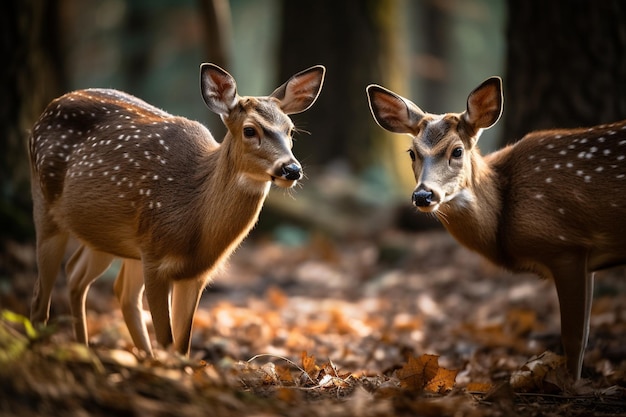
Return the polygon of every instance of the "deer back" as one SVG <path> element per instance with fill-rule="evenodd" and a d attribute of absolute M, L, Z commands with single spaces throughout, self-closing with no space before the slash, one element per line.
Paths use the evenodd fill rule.
<path fill-rule="evenodd" d="M 626 195 L 619 191 L 626 188 L 626 121 L 617 123 L 577 129 L 537 131 L 529 134 L 513 145 L 489 155 L 485 159 L 498 177 L 501 196 L 500 233 L 503 249 L 508 247 L 508 258 L 524 258 L 541 256 L 547 264 L 556 258 L 573 253 L 588 257 L 590 271 L 626 263 Z"/>
<path fill-rule="evenodd" d="M 413 138 L 408 151 L 417 183 L 411 199 L 419 210 L 436 214 L 445 226 L 458 240 L 497 263 L 516 270 L 531 269 L 544 275 L 550 275 L 541 264 L 551 262 L 556 256 L 588 256 L 590 267 L 596 269 L 626 262 L 626 240 L 622 231 L 626 231 L 626 195 L 618 191 L 626 187 L 626 121 L 587 128 L 538 131 L 529 134 L 518 142 L 483 157 L 477 145 L 481 132 L 495 124 L 501 115 L 503 102 L 500 78 L 492 77 L 470 92 L 465 112 L 440 115 L 426 113 L 409 100 L 379 86 L 368 86 L 370 107 L 377 122 L 384 128 L 393 132 L 409 134 Z"/>

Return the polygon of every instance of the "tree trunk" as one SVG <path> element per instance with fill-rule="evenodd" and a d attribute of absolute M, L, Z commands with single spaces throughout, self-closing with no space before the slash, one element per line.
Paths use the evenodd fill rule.
<path fill-rule="evenodd" d="M 626 118 L 626 2 L 619 0 L 593 1 L 577 1 L 509 0 L 507 69 L 504 81 L 505 104 L 504 143 L 520 139 L 526 133 L 535 129 L 578 127 L 616 121 Z"/>
<path fill-rule="evenodd" d="M 3 1 L 0 6 L 0 27 L 2 31 L 4 64 L 0 68 L 0 85 L 3 91 L 0 95 L 0 184 L 1 190 L 0 211 L 0 238 L 24 238 L 33 235 L 29 186 L 29 165 L 27 153 L 27 139 L 29 130 L 49 101 L 60 93 L 65 82 L 62 62 L 58 39 L 58 2 L 54 0 Z"/>
<path fill-rule="evenodd" d="M 232 37 L 232 29 L 230 8 L 228 0 L 200 0 L 200 12 L 202 16 L 206 33 L 205 51 L 205 56 L 209 62 L 216 64 L 231 72 L 232 56 L 232 47 L 231 43 Z"/>
<path fill-rule="evenodd" d="M 302 1 L 283 0 L 283 23 L 279 59 L 281 80 L 313 64 L 324 64 L 328 72 L 321 95 L 313 109 L 302 115 L 297 115 L 296 126 L 313 132 L 313 141 L 305 137 L 297 142 L 298 153 L 308 165 L 325 164 L 331 161 L 340 159 L 349 161 L 352 168 L 358 171 L 367 167 L 373 161 L 380 162 L 380 147 L 385 145 L 380 138 L 380 129 L 373 123 L 367 104 L 365 88 L 370 82 L 391 86 L 390 75 L 394 70 L 392 35 L 394 30 L 395 2 L 391 1 L 332 0 Z"/>

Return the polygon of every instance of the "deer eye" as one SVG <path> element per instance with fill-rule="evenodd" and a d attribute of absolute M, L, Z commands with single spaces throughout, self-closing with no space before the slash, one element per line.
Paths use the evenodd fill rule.
<path fill-rule="evenodd" d="M 410 157 L 412 161 L 415 161 L 416 160 L 416 156 L 414 151 L 411 149 L 409 149 L 408 152 Z"/>
<path fill-rule="evenodd" d="M 244 127 L 243 132 L 244 137 L 248 138 L 252 138 L 256 136 L 256 131 L 254 128 L 250 127 Z"/>
<path fill-rule="evenodd" d="M 458 147 L 454 149 L 452 153 L 452 157 L 456 158 L 460 158 L 463 154 L 463 149 L 462 147 Z"/>

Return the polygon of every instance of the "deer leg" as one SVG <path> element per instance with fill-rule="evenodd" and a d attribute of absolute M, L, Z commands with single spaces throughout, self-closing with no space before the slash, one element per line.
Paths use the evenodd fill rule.
<path fill-rule="evenodd" d="M 132 339 L 136 347 L 152 356 L 152 351 L 149 336 L 145 322 L 143 318 L 143 301 L 144 285 L 142 265 L 141 260 L 129 259 L 124 259 L 120 270 L 114 285 L 114 291 L 119 301 L 124 319 Z"/>
<path fill-rule="evenodd" d="M 205 283 L 205 279 L 191 279 L 176 281 L 173 286 L 172 299 L 172 319 L 173 325 L 175 346 L 178 352 L 185 355 L 189 354 L 190 349 L 193 318 L 197 309 Z"/>
<path fill-rule="evenodd" d="M 47 323 L 49 315 L 52 289 L 57 278 L 65 252 L 69 236 L 67 233 L 62 233 L 58 232 L 47 236 L 43 233 L 39 232 L 40 228 L 38 226 L 38 232 L 45 235 L 41 237 L 38 234 L 36 246 L 37 248 L 36 252 L 38 269 L 38 275 L 33 292 L 33 298 L 31 304 L 30 320 L 34 323 Z"/>
<path fill-rule="evenodd" d="M 93 250 L 81 244 L 67 262 L 66 267 L 70 296 L 70 306 L 76 340 L 80 343 L 88 344 L 88 337 L 85 308 L 87 292 L 92 283 L 104 273 L 109 267 L 114 259 L 112 255 L 106 253 Z"/>
<path fill-rule="evenodd" d="M 170 318 L 170 293 L 171 285 L 166 279 L 155 274 L 150 273 L 144 263 L 144 276 L 145 292 L 147 300 L 152 317 L 156 338 L 161 347 L 166 348 L 172 344 L 173 340 Z"/>
<path fill-rule="evenodd" d="M 561 338 L 566 357 L 568 370 L 575 379 L 580 379 L 584 353 L 588 339 L 591 308 L 593 297 L 593 284 L 594 274 L 587 271 L 586 264 L 586 257 L 583 256 L 577 260 L 570 259 L 570 262 L 565 262 L 557 269 L 553 270 L 556 287 L 559 301 L 561 321 Z"/>

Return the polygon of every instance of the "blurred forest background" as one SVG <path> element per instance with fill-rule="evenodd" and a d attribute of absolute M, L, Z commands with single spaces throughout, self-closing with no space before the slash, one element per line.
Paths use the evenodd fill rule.
<path fill-rule="evenodd" d="M 29 129 L 50 99 L 77 88 L 110 87 L 126 91 L 170 112 L 204 122 L 219 140 L 224 131 L 218 118 L 206 109 L 199 94 L 198 69 L 201 62 L 216 62 L 234 75 L 241 95 L 265 95 L 294 73 L 317 63 L 327 66 L 327 79 L 319 101 L 309 112 L 293 117 L 297 126 L 311 133 L 299 135 L 294 152 L 304 165 L 307 177 L 292 199 L 280 194 L 267 202 L 270 212 L 275 205 L 283 217 L 333 230 L 351 230 L 336 226 L 344 219 L 365 219 L 352 229 L 372 224 L 369 214 L 407 203 L 414 182 L 405 152 L 409 139 L 387 134 L 375 124 L 369 112 L 364 88 L 370 83 L 378 83 L 410 98 L 428 112 L 463 111 L 468 92 L 490 75 L 502 75 L 505 86 L 505 118 L 480 139 L 483 152 L 490 151 L 536 128 L 581 126 L 626 118 L 626 3 L 617 0 L 595 1 L 489 0 L 320 0 L 316 1 L 256 0 L 16 0 L 1 2 L 3 65 L 0 74 L 0 232 L 3 241 L 33 239 L 26 146 Z M 272 215 L 263 213 L 260 220 L 274 225 Z"/>

